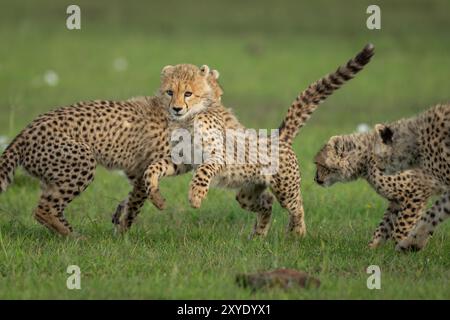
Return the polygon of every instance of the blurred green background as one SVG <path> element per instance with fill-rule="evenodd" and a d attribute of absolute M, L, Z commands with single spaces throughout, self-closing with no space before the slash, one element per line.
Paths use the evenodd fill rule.
<path fill-rule="evenodd" d="M 314 168 L 312 158 L 329 136 L 354 132 L 360 123 L 373 124 L 415 114 L 436 103 L 449 101 L 450 41 L 449 0 L 417 1 L 236 1 L 50 1 L 0 0 L 0 135 L 4 141 L 11 139 L 37 115 L 59 106 L 90 99 L 124 99 L 139 95 L 152 95 L 159 86 L 159 73 L 164 65 L 181 63 L 206 64 L 220 71 L 225 94 L 223 100 L 247 126 L 255 128 L 276 128 L 294 97 L 309 84 L 348 60 L 369 41 L 375 44 L 377 54 L 366 70 L 328 99 L 314 115 L 294 143 L 301 165 L 308 237 L 301 241 L 285 237 L 286 213 L 276 205 L 271 233 L 265 241 L 246 242 L 254 218 L 234 203 L 234 193 L 213 190 L 201 210 L 191 210 L 186 199 L 189 175 L 165 181 L 162 187 L 170 207 L 163 213 L 147 204 L 135 229 L 124 239 L 113 237 L 109 218 L 117 203 L 125 197 L 129 188 L 123 177 L 100 170 L 93 185 L 66 210 L 69 222 L 90 239 L 83 243 L 62 241 L 34 223 L 30 215 L 38 196 L 38 183 L 19 171 L 15 183 L 0 199 L 0 297 L 15 298 L 385 298 L 450 298 L 448 225 L 441 226 L 425 252 L 404 256 L 396 254 L 390 244 L 373 252 L 365 247 L 384 211 L 385 203 L 363 181 L 321 189 L 313 183 Z M 255 295 L 235 287 L 233 279 L 235 273 L 273 268 L 282 266 L 303 269 L 321 277 L 323 288 L 314 291 L 266 292 Z M 65 267 L 77 263 L 85 274 L 82 291 L 65 290 Z M 365 286 L 365 267 L 379 263 L 384 273 L 383 290 L 370 291 Z M 81 7 L 81 30 L 67 30 L 66 9 L 72 3 Z M 368 30 L 366 9 L 371 3 L 381 6 L 381 30 Z"/>

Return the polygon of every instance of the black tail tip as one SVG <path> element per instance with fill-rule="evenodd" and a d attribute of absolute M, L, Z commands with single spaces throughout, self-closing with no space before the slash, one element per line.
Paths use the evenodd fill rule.
<path fill-rule="evenodd" d="M 368 63 L 374 54 L 374 52 L 375 48 L 373 44 L 369 43 L 363 48 L 363 50 L 356 56 L 355 60 L 362 65 L 364 65 Z"/>
<path fill-rule="evenodd" d="M 362 51 L 362 55 L 367 59 L 372 57 L 374 54 L 375 47 L 374 46 L 372 43 L 368 43 L 363 49 Z"/>
<path fill-rule="evenodd" d="M 375 48 L 373 44 L 371 43 L 367 43 L 363 50 L 363 51 L 368 52 L 373 52 Z"/>

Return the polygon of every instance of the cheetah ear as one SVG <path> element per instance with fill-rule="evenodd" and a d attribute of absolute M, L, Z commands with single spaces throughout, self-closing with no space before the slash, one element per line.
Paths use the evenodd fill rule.
<path fill-rule="evenodd" d="M 200 73 L 202 76 L 206 76 L 210 74 L 210 68 L 206 65 L 204 65 L 200 67 Z"/>
<path fill-rule="evenodd" d="M 375 126 L 375 130 L 380 138 L 381 138 L 382 142 L 387 145 L 392 144 L 393 140 L 393 131 L 389 127 L 382 124 L 376 124 Z"/>
<path fill-rule="evenodd" d="M 219 78 L 220 74 L 217 70 L 212 70 L 211 73 L 213 77 L 217 80 Z"/>
<path fill-rule="evenodd" d="M 329 143 L 331 144 L 335 144 L 339 139 L 339 136 L 333 136 L 329 139 Z"/>
<path fill-rule="evenodd" d="M 169 72 L 175 67 L 171 65 L 167 65 L 162 69 L 161 74 L 162 76 L 167 74 Z"/>
<path fill-rule="evenodd" d="M 330 147 L 334 150 L 335 156 L 341 158 L 347 155 L 353 148 L 349 146 L 349 145 L 345 136 L 332 136 L 329 141 L 329 143 Z"/>
<path fill-rule="evenodd" d="M 328 144 L 334 149 L 336 150 L 334 151 L 338 151 L 338 149 L 339 149 L 341 140 L 339 136 L 332 136 L 329 140 Z"/>

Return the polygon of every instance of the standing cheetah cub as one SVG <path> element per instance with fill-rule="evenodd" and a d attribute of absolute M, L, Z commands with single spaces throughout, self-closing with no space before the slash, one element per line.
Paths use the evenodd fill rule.
<path fill-rule="evenodd" d="M 330 186 L 337 182 L 347 182 L 362 178 L 366 180 L 377 193 L 389 201 L 388 207 L 369 244 L 370 248 L 375 248 L 391 238 L 397 243 L 405 238 L 426 207 L 427 202 L 432 195 L 438 194 L 441 190 L 440 184 L 432 177 L 419 169 L 405 171 L 392 175 L 387 175 L 380 171 L 375 162 L 375 158 L 372 151 L 376 138 L 375 132 L 333 136 L 322 148 L 315 157 L 316 170 L 315 181 L 320 185 L 326 187 Z"/>
<path fill-rule="evenodd" d="M 373 45 L 367 45 L 357 56 L 335 72 L 315 82 L 299 95 L 289 109 L 287 115 L 279 128 L 279 157 L 277 158 L 278 170 L 272 173 L 265 163 L 257 163 L 250 161 L 251 156 L 249 138 L 245 142 L 245 164 L 226 162 L 224 153 L 220 146 L 226 146 L 227 130 L 246 129 L 233 114 L 220 103 L 207 98 L 211 89 L 206 80 L 207 76 L 213 74 L 217 79 L 218 73 L 210 72 L 207 66 L 200 68 L 190 65 L 167 66 L 162 70 L 161 97 L 165 102 L 166 107 L 172 115 L 172 126 L 194 131 L 194 149 L 199 145 L 207 156 L 201 164 L 193 164 L 195 171 L 189 190 L 189 199 L 192 206 L 198 208 L 205 197 L 212 182 L 216 185 L 239 189 L 236 198 L 242 208 L 257 213 L 257 220 L 252 234 L 265 236 L 269 230 L 272 208 L 273 196 L 267 189 L 271 190 L 283 208 L 287 209 L 290 215 L 289 230 L 298 235 L 304 235 L 306 231 L 300 185 L 300 174 L 296 155 L 292 147 L 292 142 L 318 105 L 362 69 L 370 60 L 375 51 Z M 164 159 L 158 163 L 151 164 L 145 176 L 151 200 L 163 201 L 158 189 L 159 178 L 172 175 L 185 171 L 169 159 Z M 190 103 L 191 97 L 206 97 L 200 102 Z M 201 138 L 199 143 L 195 141 L 199 134 Z M 271 149 L 271 145 L 266 148 Z"/>
<path fill-rule="evenodd" d="M 389 174 L 413 168 L 419 168 L 439 182 L 444 190 L 440 198 L 435 203 L 420 219 L 407 238 L 400 242 L 397 247 L 398 250 L 419 250 L 426 245 L 429 235 L 432 235 L 437 225 L 450 217 L 450 105 L 437 105 L 416 117 L 397 121 L 387 125 L 379 124 L 375 126 L 377 137 L 374 148 L 377 164 L 381 170 Z"/>

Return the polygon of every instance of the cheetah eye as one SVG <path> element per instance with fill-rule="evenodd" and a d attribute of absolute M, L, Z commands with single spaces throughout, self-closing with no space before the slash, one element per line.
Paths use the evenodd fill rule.
<path fill-rule="evenodd" d="M 192 92 L 187 91 L 187 92 L 184 93 L 184 96 L 187 97 L 188 97 L 192 96 Z"/>
<path fill-rule="evenodd" d="M 331 168 L 321 164 L 317 163 L 317 167 L 318 166 L 323 170 L 328 173 L 336 172 L 338 170 L 335 168 Z"/>
<path fill-rule="evenodd" d="M 167 95 L 172 96 L 173 96 L 173 91 L 171 90 L 167 90 L 166 93 Z"/>
<path fill-rule="evenodd" d="M 323 165 L 323 164 L 316 162 L 315 165 L 323 169 L 327 169 L 326 166 Z"/>

